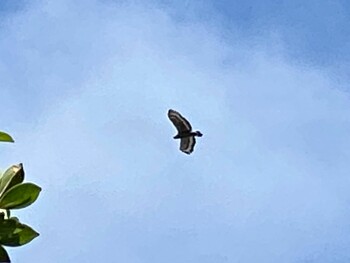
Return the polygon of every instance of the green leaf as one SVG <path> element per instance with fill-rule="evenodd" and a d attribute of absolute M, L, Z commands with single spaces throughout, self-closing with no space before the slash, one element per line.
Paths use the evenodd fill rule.
<path fill-rule="evenodd" d="M 24 178 L 24 171 L 23 166 L 20 162 L 20 164 L 11 166 L 10 168 L 5 171 L 0 180 L 0 197 L 8 190 L 14 186 L 18 184 L 23 182 Z"/>
<path fill-rule="evenodd" d="M 4 132 L 1 132 L 0 130 L 0 141 L 7 142 L 14 142 L 13 138 L 8 134 Z"/>
<path fill-rule="evenodd" d="M 18 209 L 26 207 L 30 205 L 37 199 L 41 189 L 40 187 L 32 183 L 23 183 L 14 186 L 4 193 L 4 194 L 0 199 L 0 208 L 3 209 Z"/>
<path fill-rule="evenodd" d="M 15 231 L 18 226 L 19 222 L 18 220 L 14 218 L 9 219 L 5 219 L 4 220 L 3 215 L 0 220 L 0 244 L 1 242 L 1 241 L 4 237 L 11 236 L 15 234 Z"/>
<path fill-rule="evenodd" d="M 12 235 L 7 236 L 1 239 L 0 242 L 2 245 L 14 247 L 19 246 L 25 245 L 31 241 L 35 238 L 39 236 L 39 233 L 38 233 L 30 227 L 24 224 L 21 224 L 14 232 L 14 234 Z"/>
<path fill-rule="evenodd" d="M 3 263 L 9 263 L 11 262 L 7 252 L 6 251 L 1 245 L 0 247 L 0 262 Z"/>
<path fill-rule="evenodd" d="M 21 246 L 28 243 L 40 234 L 38 233 L 30 227 L 24 224 L 21 224 L 17 218 L 14 217 L 12 218 L 0 221 L 0 243 L 1 245 L 10 246 Z"/>

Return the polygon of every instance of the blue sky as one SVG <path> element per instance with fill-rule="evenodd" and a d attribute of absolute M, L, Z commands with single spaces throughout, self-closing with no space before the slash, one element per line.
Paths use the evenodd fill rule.
<path fill-rule="evenodd" d="M 205 263 L 238 262 L 350 262 L 349 190 L 350 125 L 349 80 L 346 75 L 349 58 L 349 5 L 342 1 L 307 1 L 285 1 L 279 6 L 273 1 L 219 1 L 182 1 L 171 3 L 167 1 L 38 1 L 2 2 L 0 9 L 0 74 L 2 113 L 0 129 L 12 133 L 16 144 L 1 144 L 2 169 L 14 163 L 23 162 L 28 178 L 44 188 L 36 205 L 15 214 L 40 232 L 41 236 L 25 247 L 9 250 L 14 262 L 201 262 Z M 175 132 L 166 115 L 168 108 L 174 108 L 190 119 L 194 128 L 200 129 L 204 136 L 198 140 L 194 154 L 187 156 L 178 151 L 178 143 L 171 139 Z"/>

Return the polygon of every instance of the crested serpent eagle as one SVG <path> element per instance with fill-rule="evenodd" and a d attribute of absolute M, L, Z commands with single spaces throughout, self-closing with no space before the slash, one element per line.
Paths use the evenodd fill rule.
<path fill-rule="evenodd" d="M 177 135 L 172 138 L 176 139 L 180 139 L 180 150 L 185 153 L 189 154 L 193 152 L 196 141 L 195 138 L 196 136 L 201 137 L 202 135 L 203 134 L 199 131 L 194 131 L 193 133 L 191 125 L 181 114 L 174 110 L 170 109 L 168 112 L 168 116 L 171 121 L 177 129 L 178 133 Z"/>

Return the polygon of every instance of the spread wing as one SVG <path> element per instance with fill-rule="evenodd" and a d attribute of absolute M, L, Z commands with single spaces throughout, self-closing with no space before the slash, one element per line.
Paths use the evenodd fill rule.
<path fill-rule="evenodd" d="M 190 137 L 181 138 L 180 146 L 180 150 L 183 152 L 187 154 L 189 154 L 193 152 L 196 141 L 194 136 L 190 136 Z"/>
<path fill-rule="evenodd" d="M 179 133 L 188 132 L 192 130 L 192 128 L 189 122 L 179 113 L 178 112 L 171 109 L 168 112 L 168 116 L 171 121 L 174 125 L 178 131 Z"/>

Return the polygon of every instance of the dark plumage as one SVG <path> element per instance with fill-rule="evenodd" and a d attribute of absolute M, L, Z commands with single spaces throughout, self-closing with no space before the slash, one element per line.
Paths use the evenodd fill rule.
<path fill-rule="evenodd" d="M 192 129 L 191 125 L 181 114 L 174 110 L 170 109 L 168 112 L 168 116 L 171 121 L 177 129 L 178 133 L 177 135 L 172 138 L 177 139 L 181 139 L 180 144 L 180 150 L 185 153 L 188 154 L 192 153 L 196 142 L 195 137 L 200 137 L 204 135 L 199 131 L 192 131 Z"/>

